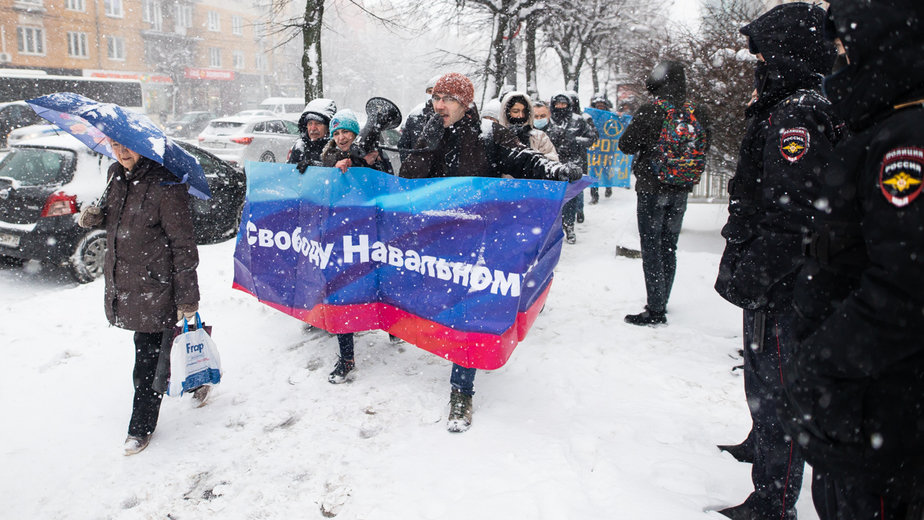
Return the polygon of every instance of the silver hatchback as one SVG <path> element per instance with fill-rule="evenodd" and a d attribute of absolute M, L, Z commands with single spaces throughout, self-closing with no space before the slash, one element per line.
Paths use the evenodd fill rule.
<path fill-rule="evenodd" d="M 278 117 L 231 117 L 213 119 L 198 137 L 198 145 L 205 150 L 212 153 L 242 171 L 246 161 L 267 162 L 285 162 L 289 152 L 299 135 L 297 124 Z"/>

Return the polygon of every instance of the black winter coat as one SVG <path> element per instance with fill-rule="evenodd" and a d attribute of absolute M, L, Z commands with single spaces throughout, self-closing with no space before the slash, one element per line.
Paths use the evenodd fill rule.
<path fill-rule="evenodd" d="M 841 142 L 835 152 L 838 159 L 824 176 L 819 206 L 827 211 L 819 213 L 811 263 L 800 272 L 794 296 L 794 307 L 802 321 L 799 331 L 801 342 L 790 371 L 784 373 L 788 396 L 782 415 L 786 430 L 803 445 L 806 458 L 816 469 L 836 476 L 860 492 L 883 494 L 888 501 L 924 500 L 924 234 L 924 124 L 924 10 L 919 3 L 840 0 L 831 7 L 840 38 L 849 42 L 850 67 L 825 82 L 835 110 L 844 115 L 854 135 Z"/>
<path fill-rule="evenodd" d="M 645 193 L 663 193 L 690 192 L 692 188 L 662 183 L 652 166 L 652 161 L 656 158 L 657 144 L 663 124 L 668 114 L 653 102 L 641 106 L 635 114 L 619 140 L 619 150 L 626 155 L 635 155 L 632 166 L 632 172 L 636 179 L 635 191 Z M 666 100 L 676 108 L 680 108 L 686 100 L 686 85 L 684 69 L 681 64 L 669 61 L 666 76 L 656 78 L 652 75 L 646 82 L 646 88 L 656 98 Z M 707 111 L 698 104 L 694 111 L 694 115 L 703 127 L 707 135 L 707 150 L 711 128 Z"/>
<path fill-rule="evenodd" d="M 424 125 L 434 113 L 431 100 L 427 100 L 420 111 L 409 114 L 402 129 L 400 138 L 397 145 L 398 149 L 410 149 L 414 148 L 421 131 Z M 398 153 L 402 161 L 406 160 L 409 153 L 402 151 Z"/>
<path fill-rule="evenodd" d="M 322 138 L 312 141 L 306 138 L 303 134 L 294 144 L 289 153 L 287 163 L 294 164 L 298 164 L 304 160 L 309 162 L 310 166 L 322 166 L 321 159 L 321 155 L 328 140 Z"/>
<path fill-rule="evenodd" d="M 339 149 L 333 140 L 329 140 L 321 155 L 321 165 L 327 167 L 334 167 L 340 160 L 350 158 L 352 167 L 365 167 L 370 168 L 390 174 L 394 174 L 392 165 L 384 153 L 380 150 L 378 159 L 371 165 L 367 164 L 364 159 L 359 158 L 365 155 L 356 144 L 352 144 L 349 151 L 345 152 Z"/>
<path fill-rule="evenodd" d="M 199 299 L 197 276 L 198 254 L 195 242 L 190 200 L 186 184 L 178 184 L 175 176 L 158 163 L 143 157 L 129 173 L 117 162 L 108 169 L 112 179 L 104 209 L 107 249 L 104 267 L 106 316 L 111 324 L 132 331 L 153 333 L 172 328 L 176 321 L 177 305 L 198 303 Z"/>
<path fill-rule="evenodd" d="M 463 118 L 445 130 L 436 150 L 410 154 L 401 166 L 400 177 L 412 178 L 454 177 L 461 176 L 498 177 L 507 174 L 515 178 L 554 180 L 566 180 L 565 167 L 546 158 L 540 153 L 530 149 L 519 142 L 515 134 L 494 122 L 488 132 L 482 132 L 481 119 L 475 108 L 469 108 Z M 426 143 L 418 142 L 416 148 L 424 148 Z"/>
<path fill-rule="evenodd" d="M 566 93 L 562 92 L 552 97 L 553 105 L 556 100 L 568 101 L 569 105 L 567 117 L 557 117 L 557 111 L 552 111 L 553 120 L 549 123 L 555 125 L 559 130 L 552 132 L 547 132 L 558 154 L 561 163 L 578 165 L 586 174 L 587 168 L 587 150 L 593 146 L 598 138 L 597 131 L 592 121 L 585 119 L 581 113 L 575 113 L 574 103 Z"/>

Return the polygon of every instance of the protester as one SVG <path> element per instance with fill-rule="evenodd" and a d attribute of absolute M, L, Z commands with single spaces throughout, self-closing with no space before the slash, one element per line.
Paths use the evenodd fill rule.
<path fill-rule="evenodd" d="M 578 180 L 582 174 L 580 169 L 551 162 L 540 154 L 523 146 L 512 132 L 496 123 L 489 132 L 481 132 L 481 119 L 473 104 L 474 88 L 470 80 L 462 74 L 450 73 L 440 77 L 433 91 L 433 104 L 436 114 L 426 124 L 415 148 L 429 151 L 411 154 L 401 167 L 401 177 L 422 178 L 467 176 L 498 177 L 505 174 L 517 178 L 527 178 L 557 180 Z M 475 369 L 453 364 L 451 379 L 450 412 L 447 428 L 452 432 L 466 431 L 472 422 Z"/>
<path fill-rule="evenodd" d="M 501 100 L 497 98 L 493 98 L 485 102 L 481 114 L 482 119 L 490 122 L 482 125 L 485 130 L 492 127 L 491 123 L 500 123 L 501 105 Z"/>
<path fill-rule="evenodd" d="M 432 102 L 430 98 L 432 90 L 440 76 L 438 75 L 429 79 L 425 88 L 426 98 L 425 102 L 413 108 L 406 118 L 403 126 L 401 130 L 401 136 L 398 142 L 397 146 L 400 150 L 399 155 L 401 161 L 405 160 L 407 156 L 407 152 L 402 150 L 412 149 L 424 124 L 433 114 Z"/>
<path fill-rule="evenodd" d="M 784 372 L 787 396 L 781 415 L 788 433 L 797 440 L 813 470 L 813 498 L 820 520 L 867 519 L 924 519 L 924 319 L 924 198 L 920 197 L 924 183 L 924 7 L 918 0 L 837 0 L 828 7 L 828 34 L 843 41 L 848 65 L 825 80 L 824 87 L 836 114 L 846 121 L 851 135 L 838 144 L 832 166 L 821 175 L 821 195 L 817 200 L 815 233 L 806 248 L 811 257 L 800 272 L 794 292 L 798 346 L 789 370 Z"/>
<path fill-rule="evenodd" d="M 549 104 L 553 123 L 562 129 L 562 133 L 549 135 L 558 153 L 560 162 L 578 167 L 584 173 L 587 169 L 587 149 L 593 145 L 597 138 L 596 131 L 592 123 L 588 125 L 584 119 L 573 111 L 572 102 L 567 93 L 561 92 L 552 96 Z M 567 243 L 576 244 L 576 236 L 574 226 L 578 211 L 581 195 L 567 202 L 562 211 L 562 221 Z"/>
<path fill-rule="evenodd" d="M 589 104 L 591 108 L 604 111 L 612 111 L 613 105 L 607 97 L 605 93 L 597 93 L 592 98 Z M 590 187 L 592 200 L 599 200 L 599 192 L 597 187 Z M 612 196 L 612 187 L 608 186 L 605 187 L 604 196 L 608 198 Z"/>
<path fill-rule="evenodd" d="M 329 125 L 331 118 L 337 110 L 336 105 L 332 99 L 318 98 L 309 102 L 306 106 L 298 121 L 299 137 L 291 148 L 287 162 L 291 164 L 297 164 L 298 171 L 303 173 L 308 166 L 320 166 L 320 155 L 328 141 Z"/>
<path fill-rule="evenodd" d="M 559 158 L 554 146 L 547 134 L 533 128 L 533 103 L 526 94 L 518 91 L 511 91 L 503 99 L 501 103 L 500 119 L 499 123 L 513 132 L 521 144 L 525 145 L 541 153 L 550 160 L 558 162 Z"/>
<path fill-rule="evenodd" d="M 795 347 L 793 335 L 792 287 L 802 258 L 803 236 L 811 224 L 821 178 L 830 170 L 831 152 L 839 139 L 843 125 L 821 93 L 821 76 L 830 71 L 835 59 L 834 47 L 823 39 L 824 9 L 800 2 L 778 5 L 741 29 L 758 61 L 756 68 L 757 99 L 746 109 L 747 125 L 735 174 L 729 183 L 729 218 L 721 233 L 728 242 L 720 266 L 716 289 L 726 300 L 743 309 L 743 342 L 745 393 L 752 420 L 752 479 L 754 490 L 744 503 L 718 511 L 733 520 L 797 518 L 795 508 L 801 487 L 804 462 L 800 448 L 786 435 L 776 412 L 784 393 L 781 375 L 790 364 Z"/>
<path fill-rule="evenodd" d="M 179 318 L 193 319 L 198 309 L 199 291 L 197 278 L 198 252 L 194 237 L 191 207 L 186 185 L 176 182 L 176 177 L 160 164 L 112 140 L 111 145 L 117 162 L 108 169 L 109 186 L 103 207 L 88 206 L 81 212 L 78 223 L 82 228 L 104 227 L 106 231 L 106 249 L 104 265 L 104 307 L 109 324 L 134 332 L 135 360 L 133 373 L 134 389 L 133 408 L 124 449 L 124 455 L 133 455 L 147 448 L 157 424 L 163 393 L 156 389 L 155 380 L 159 359 L 170 359 L 161 355 L 161 349 L 169 350 L 172 344 L 174 325 Z M 207 399 L 210 387 L 205 385 L 193 390 L 193 398 L 200 407 Z"/>
<path fill-rule="evenodd" d="M 331 119 L 330 124 L 330 140 L 326 145 L 321 155 L 322 165 L 326 167 L 337 167 L 344 172 L 351 167 L 369 167 L 388 173 L 393 173 L 391 165 L 383 153 L 376 151 L 365 154 L 354 142 L 361 129 L 355 114 L 347 109 L 338 111 Z M 354 347 L 354 333 L 339 333 L 337 337 L 339 349 L 339 357 L 334 369 L 329 375 L 328 381 L 333 384 L 339 384 L 346 381 L 349 373 L 355 368 Z"/>
<path fill-rule="evenodd" d="M 637 207 L 637 218 L 647 297 L 647 305 L 642 313 L 624 316 L 627 323 L 638 325 L 666 324 L 666 308 L 673 284 L 676 268 L 676 248 L 691 187 L 679 186 L 661 182 L 652 162 L 659 159 L 658 143 L 662 127 L 669 114 L 667 110 L 657 105 L 659 101 L 667 102 L 671 107 L 681 108 L 686 100 L 686 80 L 683 66 L 679 62 L 665 61 L 656 66 L 646 82 L 646 88 L 657 100 L 641 107 L 620 138 L 618 147 L 624 154 L 635 155 L 632 165 L 632 173 L 636 177 Z M 708 143 L 709 124 L 707 116 L 702 108 L 696 107 L 694 116 L 705 129 Z"/>

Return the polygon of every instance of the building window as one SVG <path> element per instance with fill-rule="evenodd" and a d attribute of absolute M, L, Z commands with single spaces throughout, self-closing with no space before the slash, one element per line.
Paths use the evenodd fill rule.
<path fill-rule="evenodd" d="M 86 11 L 85 0 L 66 0 L 66 4 L 65 6 L 68 10 L 84 12 Z"/>
<path fill-rule="evenodd" d="M 255 68 L 260 71 L 266 70 L 267 66 L 266 56 L 261 53 L 257 53 L 255 59 Z"/>
<path fill-rule="evenodd" d="M 24 8 L 42 7 L 44 1 L 40 0 L 14 0 L 14 6 L 20 6 Z"/>
<path fill-rule="evenodd" d="M 68 55 L 71 57 L 84 58 L 88 58 L 87 34 L 82 32 L 67 32 L 68 42 Z"/>
<path fill-rule="evenodd" d="M 110 36 L 107 38 L 108 48 L 108 58 L 112 60 L 125 60 L 125 50 L 124 39 L 120 37 Z"/>
<path fill-rule="evenodd" d="M 208 11 L 208 23 L 207 27 L 209 31 L 216 32 L 220 31 L 220 22 L 219 13 L 214 11 Z"/>
<path fill-rule="evenodd" d="M 176 2 L 175 7 L 175 23 L 178 28 L 192 28 L 192 6 L 188 5 L 182 5 Z"/>
<path fill-rule="evenodd" d="M 161 32 L 163 19 L 161 2 L 154 0 L 143 0 L 142 5 L 142 20 L 151 24 L 153 29 Z"/>
<path fill-rule="evenodd" d="M 124 17 L 123 10 L 122 0 L 104 0 L 105 14 L 110 17 L 120 18 Z"/>
<path fill-rule="evenodd" d="M 35 27 L 17 27 L 17 46 L 19 54 L 34 55 L 45 55 L 44 38 L 44 33 L 43 29 Z"/>
<path fill-rule="evenodd" d="M 232 15 L 231 19 L 232 29 L 232 34 L 237 35 L 242 35 L 243 21 L 242 17 L 236 15 Z"/>
<path fill-rule="evenodd" d="M 243 69 L 245 66 L 245 59 L 243 51 L 233 51 L 233 67 L 236 69 Z"/>
<path fill-rule="evenodd" d="M 209 63 L 210 67 L 219 68 L 221 67 L 221 49 L 213 47 L 209 49 Z"/>

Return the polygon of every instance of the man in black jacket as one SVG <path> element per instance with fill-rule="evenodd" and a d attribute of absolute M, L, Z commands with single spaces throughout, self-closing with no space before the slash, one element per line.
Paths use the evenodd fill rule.
<path fill-rule="evenodd" d="M 658 154 L 658 142 L 662 126 L 669 113 L 655 103 L 648 103 L 640 108 L 619 140 L 619 150 L 626 154 L 635 155 L 631 171 L 636 179 L 635 189 L 637 193 L 637 217 L 647 297 L 646 309 L 643 313 L 624 316 L 627 323 L 638 325 L 666 324 L 666 308 L 672 287 L 676 268 L 676 247 L 686 208 L 690 188 L 662 183 L 652 165 Z M 666 101 L 676 108 L 680 108 L 686 100 L 686 84 L 684 68 L 679 62 L 667 61 L 656 66 L 646 82 L 646 88 L 655 98 Z M 702 109 L 698 108 L 694 114 L 707 132 L 708 144 L 708 122 Z"/>
<path fill-rule="evenodd" d="M 550 138 L 558 153 L 560 161 L 565 164 L 570 164 L 580 168 L 585 174 L 587 170 L 587 151 L 597 141 L 597 132 L 592 122 L 588 124 L 579 113 L 567 92 L 560 92 L 552 96 L 549 104 L 552 122 L 562 131 L 550 134 Z M 567 243 L 576 243 L 576 236 L 574 227 L 578 212 L 580 208 L 583 194 L 581 194 L 566 203 L 562 211 L 562 221 Z"/>
<path fill-rule="evenodd" d="M 300 136 L 291 149 L 287 161 L 291 164 L 297 164 L 298 171 L 302 173 L 310 166 L 321 166 L 321 154 L 329 139 L 329 129 L 330 120 L 337 111 L 335 101 L 324 98 L 318 98 L 309 102 L 300 117 L 298 123 Z"/>
<path fill-rule="evenodd" d="M 748 39 L 751 51 L 759 60 L 755 71 L 757 99 L 746 109 L 747 129 L 740 148 L 737 169 L 729 184 L 729 219 L 722 232 L 727 242 L 715 288 L 724 298 L 743 309 L 744 371 L 745 391 L 753 425 L 752 481 L 755 489 L 743 504 L 719 511 L 734 520 L 795 519 L 795 506 L 801 486 L 804 461 L 797 445 L 785 433 L 775 411 L 783 397 L 782 371 L 790 364 L 794 347 L 793 330 L 792 289 L 802 256 L 803 237 L 811 225 L 821 177 L 829 169 L 831 153 L 843 126 L 820 91 L 822 75 L 830 71 L 835 59 L 834 47 L 823 39 L 824 10 L 803 2 L 778 5 L 740 30 Z"/>
<path fill-rule="evenodd" d="M 808 249 L 812 256 L 799 274 L 794 295 L 799 345 L 790 370 L 785 372 L 787 399 L 781 414 L 786 428 L 799 443 L 814 471 L 813 496 L 820 520 L 865 519 L 921 519 L 924 515 L 924 265 L 924 91 L 924 5 L 918 0 L 834 0 L 828 12 L 828 32 L 843 42 L 850 65 L 825 80 L 825 89 L 835 112 L 847 122 L 851 135 L 837 146 L 832 167 L 823 174 L 815 238 Z"/>
<path fill-rule="evenodd" d="M 511 131 L 496 123 L 483 132 L 479 115 L 473 104 L 474 88 L 470 80 L 462 74 L 450 73 L 440 77 L 433 90 L 432 99 L 435 113 L 424 126 L 415 147 L 424 151 L 409 154 L 401 166 L 400 176 L 408 178 L 424 178 L 465 176 L 530 178 L 552 180 L 579 180 L 583 174 L 579 168 L 549 161 L 542 154 L 524 146 Z M 475 368 L 454 364 L 451 375 L 450 413 L 447 427 L 450 432 L 463 432 L 469 428 L 472 421 Z"/>

